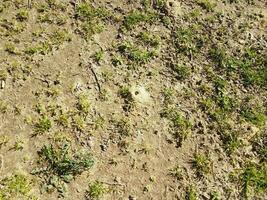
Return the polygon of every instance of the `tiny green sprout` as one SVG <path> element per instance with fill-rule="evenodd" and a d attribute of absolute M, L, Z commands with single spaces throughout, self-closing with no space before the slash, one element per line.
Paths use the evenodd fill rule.
<path fill-rule="evenodd" d="M 178 165 L 176 166 L 172 169 L 169 171 L 169 174 L 173 177 L 178 180 L 182 180 L 184 175 L 184 171 L 183 168 L 182 168 Z"/>
<path fill-rule="evenodd" d="M 23 9 L 19 11 L 16 16 L 17 20 L 21 21 L 25 21 L 28 20 L 29 16 L 29 14 L 27 10 L 25 9 Z"/>
<path fill-rule="evenodd" d="M 211 164 L 209 159 L 207 155 L 205 154 L 197 154 L 199 153 L 195 154 L 193 159 L 192 162 L 194 167 L 196 168 L 197 172 L 198 175 L 202 176 L 209 173 L 211 169 Z"/>
<path fill-rule="evenodd" d="M 94 61 L 98 63 L 103 60 L 104 56 L 104 52 L 102 50 L 97 52 L 93 55 L 93 59 L 96 60 Z"/>
<path fill-rule="evenodd" d="M 210 194 L 210 200 L 220 200 L 221 199 L 219 194 L 220 193 L 216 191 L 212 191 Z"/>
<path fill-rule="evenodd" d="M 38 134 L 42 134 L 49 131 L 52 127 L 52 123 L 50 119 L 49 118 L 45 116 L 46 117 L 41 118 L 35 125 L 35 133 Z"/>
<path fill-rule="evenodd" d="M 238 136 L 236 133 L 228 133 L 223 136 L 223 140 L 224 146 L 226 150 L 226 152 L 230 154 L 232 153 L 240 147 L 241 147 L 243 143 L 242 142 L 242 141 Z"/>
<path fill-rule="evenodd" d="M 23 150 L 24 146 L 24 142 L 20 140 L 21 141 L 16 141 L 12 149 L 16 150 L 14 151 L 19 151 Z"/>
<path fill-rule="evenodd" d="M 107 191 L 107 189 L 104 185 L 104 184 L 98 181 L 96 181 L 94 182 L 90 184 L 89 185 L 89 189 L 86 191 L 86 195 L 87 199 L 97 200 L 104 196 L 104 195 Z"/>

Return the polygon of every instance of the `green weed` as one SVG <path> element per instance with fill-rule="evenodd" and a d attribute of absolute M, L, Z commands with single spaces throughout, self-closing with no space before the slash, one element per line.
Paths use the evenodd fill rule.
<path fill-rule="evenodd" d="M 144 13 L 137 11 L 132 11 L 126 16 L 123 23 L 124 27 L 128 30 L 130 30 L 137 26 L 139 24 L 143 22 L 151 23 L 152 22 L 157 19 L 158 16 L 154 13 L 150 12 Z"/>
<path fill-rule="evenodd" d="M 196 153 L 194 156 L 193 160 L 192 161 L 193 165 L 196 169 L 197 170 L 197 174 L 201 176 L 205 175 L 209 173 L 211 169 L 211 165 L 210 160 L 206 154 L 200 154 Z"/>
<path fill-rule="evenodd" d="M 103 183 L 96 181 L 96 182 L 89 184 L 89 188 L 86 192 L 86 196 L 88 200 L 89 199 L 95 200 L 99 199 L 107 192 L 107 188 L 105 187 Z"/>
<path fill-rule="evenodd" d="M 243 171 L 240 176 L 240 178 L 242 185 L 242 192 L 244 196 L 248 197 L 251 191 L 252 190 L 253 190 L 257 193 L 264 192 L 266 192 L 267 188 L 267 167 L 266 163 L 263 163 L 261 166 L 255 165 L 252 164 L 247 166 Z"/>
<path fill-rule="evenodd" d="M 52 124 L 51 120 L 47 117 L 46 116 L 42 118 L 35 124 L 35 134 L 42 134 L 47 132 L 52 128 Z"/>
<path fill-rule="evenodd" d="M 58 146 L 48 145 L 43 146 L 41 150 L 38 152 L 40 159 L 38 163 L 39 167 L 33 170 L 32 174 L 41 176 L 45 182 L 45 183 L 48 188 L 55 188 L 58 192 L 63 193 L 66 189 L 65 183 L 69 183 L 71 181 L 77 176 L 88 170 L 93 166 L 94 162 L 91 155 L 87 153 L 83 153 L 79 152 L 74 153 L 70 148 L 70 144 L 65 142 Z"/>

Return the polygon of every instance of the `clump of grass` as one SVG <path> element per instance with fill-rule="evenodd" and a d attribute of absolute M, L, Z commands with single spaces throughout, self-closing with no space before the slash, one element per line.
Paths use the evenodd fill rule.
<path fill-rule="evenodd" d="M 25 21 L 28 20 L 29 16 L 29 14 L 27 10 L 25 9 L 21 9 L 17 14 L 16 16 L 17 20 L 21 21 Z"/>
<path fill-rule="evenodd" d="M 250 164 L 247 166 L 245 168 L 241 174 L 240 176 L 240 180 L 242 184 L 242 192 L 245 197 L 247 197 L 249 196 L 251 191 L 253 191 L 257 193 L 266 192 L 267 188 L 267 164 L 265 163 L 261 164 L 263 165 Z"/>
<path fill-rule="evenodd" d="M 161 113 L 161 117 L 167 118 L 167 119 L 171 121 L 171 128 L 173 133 L 176 140 L 177 146 L 179 147 L 181 146 L 183 141 L 191 134 L 191 129 L 192 125 L 190 121 L 183 116 L 183 114 L 176 109 L 174 108 L 165 108 Z"/>
<path fill-rule="evenodd" d="M 211 169 L 211 165 L 209 157 L 205 154 L 196 153 L 194 156 L 194 157 L 192 161 L 193 165 L 196 169 L 199 176 L 203 176 L 209 173 Z"/>
<path fill-rule="evenodd" d="M 75 17 L 82 22 L 80 26 L 81 26 L 80 32 L 83 36 L 86 40 L 87 39 L 91 38 L 91 36 L 97 33 L 102 32 L 103 28 L 103 20 L 107 19 L 110 15 L 108 11 L 102 8 L 96 8 L 91 5 L 91 3 L 80 3 L 77 8 L 76 10 Z"/>
<path fill-rule="evenodd" d="M 262 112 L 260 111 L 262 109 L 259 109 L 259 111 L 258 111 L 252 108 L 245 106 L 244 105 L 241 109 L 241 115 L 246 121 L 251 123 L 255 125 L 256 126 L 260 127 L 264 125 L 265 124 L 267 119 L 266 115 Z"/>
<path fill-rule="evenodd" d="M 182 168 L 178 165 L 176 166 L 172 169 L 170 170 L 169 174 L 173 177 L 178 180 L 178 181 L 183 179 L 184 175 L 184 169 Z"/>
<path fill-rule="evenodd" d="M 197 0 L 197 3 L 204 9 L 210 12 L 211 11 L 213 11 L 216 6 L 216 3 L 214 3 L 210 0 Z"/>
<path fill-rule="evenodd" d="M 175 73 L 177 79 L 183 80 L 187 79 L 190 75 L 191 73 L 191 69 L 189 67 L 182 64 L 175 64 L 177 65 L 173 65 L 172 68 Z"/>
<path fill-rule="evenodd" d="M 189 186 L 191 187 L 188 187 L 185 198 L 187 200 L 197 200 L 198 198 L 197 192 L 196 191 L 194 187 L 193 186 Z"/>
<path fill-rule="evenodd" d="M 86 198 L 88 199 L 97 200 L 104 196 L 104 195 L 107 191 L 107 189 L 104 185 L 103 183 L 96 181 L 94 182 L 90 184 L 89 185 L 88 191 L 87 189 L 86 193 Z"/>
<path fill-rule="evenodd" d="M 225 133 L 224 133 L 222 137 L 223 142 L 224 146 L 225 149 L 227 153 L 231 154 L 237 150 L 237 149 L 243 145 L 243 143 L 241 139 L 239 138 L 237 133 L 233 132 L 227 133 L 229 132 Z"/>
<path fill-rule="evenodd" d="M 182 53 L 187 56 L 192 57 L 194 53 L 198 52 L 202 46 L 201 42 L 202 43 L 201 39 L 197 37 L 197 35 L 194 30 L 195 29 L 188 27 L 190 28 L 180 28 L 175 32 L 174 39 L 175 46 L 178 53 Z"/>
<path fill-rule="evenodd" d="M 149 34 L 146 30 L 145 32 L 141 32 L 137 37 L 146 45 L 148 45 L 154 47 L 158 47 L 160 44 L 160 40 L 161 40 L 159 36 L 155 35 L 157 36 Z"/>
<path fill-rule="evenodd" d="M 124 136 L 128 136 L 130 135 L 131 127 L 129 119 L 125 118 L 123 118 L 115 122 L 116 129 L 119 134 L 124 137 Z"/>
<path fill-rule="evenodd" d="M 123 24 L 126 29 L 129 30 L 133 29 L 135 26 L 143 22 L 147 22 L 150 23 L 157 19 L 158 16 L 154 13 L 150 12 L 142 13 L 144 12 L 135 11 L 131 11 L 125 18 Z"/>
<path fill-rule="evenodd" d="M 103 61 L 104 55 L 104 51 L 100 50 L 102 51 L 98 51 L 92 56 L 95 62 L 99 63 L 102 59 Z"/>
<path fill-rule="evenodd" d="M 118 47 L 119 52 L 125 56 L 126 57 L 133 62 L 137 64 L 144 64 L 148 62 L 153 58 L 156 56 L 156 52 L 153 50 L 150 51 L 146 50 L 142 50 L 136 46 L 133 45 L 133 44 L 126 42 Z"/>
<path fill-rule="evenodd" d="M 55 146 L 51 145 L 44 145 L 38 153 L 40 158 L 38 163 L 39 167 L 33 170 L 31 174 L 38 175 L 43 178 L 45 184 L 48 190 L 55 188 L 59 192 L 63 194 L 66 190 L 66 186 L 65 184 L 71 181 L 77 176 L 88 170 L 93 166 L 94 162 L 92 158 L 91 154 L 79 152 L 74 153 L 71 149 L 69 143 L 65 142 L 60 145 Z"/>
<path fill-rule="evenodd" d="M 78 101 L 78 105 L 77 105 L 79 110 L 83 113 L 86 114 L 88 114 L 90 110 L 90 107 L 91 105 L 87 95 L 83 94 L 82 93 L 79 97 Z"/>
<path fill-rule="evenodd" d="M 30 195 L 30 193 L 32 189 L 33 184 L 31 180 L 30 180 L 24 175 L 17 173 L 18 174 L 14 174 L 11 176 L 0 180 L 0 199 L 2 200 L 21 199 L 34 199 L 34 197 Z"/>
<path fill-rule="evenodd" d="M 52 123 L 50 119 L 46 116 L 42 117 L 35 125 L 35 134 L 42 134 L 48 132 L 52 127 Z"/>

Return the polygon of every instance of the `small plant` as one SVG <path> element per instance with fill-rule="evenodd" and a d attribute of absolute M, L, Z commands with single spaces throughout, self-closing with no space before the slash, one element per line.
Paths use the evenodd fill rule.
<path fill-rule="evenodd" d="M 194 167 L 196 168 L 197 172 L 198 175 L 202 176 L 209 173 L 211 169 L 211 168 L 210 164 L 211 166 L 210 160 L 206 154 L 202 154 L 196 153 L 194 156 L 193 160 L 192 161 Z"/>
<path fill-rule="evenodd" d="M 28 179 L 25 175 L 19 174 L 14 174 L 11 176 L 0 180 L 0 199 L 2 200 L 29 199 L 35 199 L 34 197 L 29 194 L 31 190 L 33 185 L 32 181 Z"/>
<path fill-rule="evenodd" d="M 102 50 L 97 52 L 93 55 L 93 59 L 95 60 L 95 62 L 99 63 L 102 59 L 103 61 L 104 56 L 104 52 Z"/>
<path fill-rule="evenodd" d="M 223 139 L 224 146 L 226 150 L 226 153 L 227 151 L 230 155 L 232 153 L 240 147 L 243 145 L 241 144 L 243 144 L 241 139 L 239 139 L 237 134 L 235 133 L 227 133 L 229 134 L 224 134 Z"/>
<path fill-rule="evenodd" d="M 171 126 L 174 136 L 176 140 L 177 146 L 179 147 L 181 146 L 183 141 L 190 135 L 192 125 L 189 120 L 184 117 L 183 114 L 176 109 L 174 108 L 165 108 L 161 113 L 161 117 L 162 117 L 166 118 L 172 122 Z"/>
<path fill-rule="evenodd" d="M 129 30 L 133 29 L 135 26 L 142 22 L 151 22 L 157 19 L 157 15 L 154 13 L 144 13 L 136 11 L 131 11 L 125 18 L 123 24 L 126 29 Z"/>
<path fill-rule="evenodd" d="M 259 127 L 264 125 L 266 122 L 267 118 L 265 114 L 261 112 L 260 112 L 248 107 L 243 107 L 241 110 L 241 115 L 246 121 L 250 122 L 255 125 Z"/>
<path fill-rule="evenodd" d="M 182 168 L 178 165 L 177 166 L 170 170 L 169 174 L 173 177 L 177 179 L 178 181 L 183 179 L 184 175 L 184 169 Z"/>
<path fill-rule="evenodd" d="M 158 47 L 160 43 L 160 38 L 159 36 L 155 36 L 150 34 L 147 32 L 142 32 L 137 36 L 144 44 L 149 45 L 153 47 Z"/>
<path fill-rule="evenodd" d="M 90 109 L 90 105 L 91 105 L 87 95 L 83 94 L 79 96 L 78 103 L 78 108 L 82 113 L 87 114 L 89 113 Z"/>
<path fill-rule="evenodd" d="M 118 47 L 119 52 L 125 56 L 126 57 L 133 62 L 137 64 L 144 64 L 148 62 L 157 55 L 155 51 L 153 50 L 150 51 L 146 50 L 142 50 L 139 48 L 135 46 L 130 43 L 126 42 Z"/>
<path fill-rule="evenodd" d="M 213 11 L 216 6 L 216 3 L 212 3 L 211 0 L 198 0 L 197 3 L 204 9 L 210 12 L 211 11 Z"/>
<path fill-rule="evenodd" d="M 244 169 L 240 176 L 240 178 L 242 185 L 242 192 L 245 197 L 248 197 L 252 189 L 255 193 L 266 192 L 267 188 L 267 167 L 266 163 L 261 164 L 263 165 L 250 164 Z"/>
<path fill-rule="evenodd" d="M 29 16 L 29 14 L 27 10 L 25 9 L 21 9 L 23 10 L 20 10 L 16 16 L 16 18 L 20 21 L 24 21 L 28 20 Z"/>
<path fill-rule="evenodd" d="M 191 73 L 191 69 L 189 67 L 182 64 L 176 64 L 178 65 L 174 65 L 172 68 L 176 75 L 177 79 L 183 80 L 187 79 L 190 75 Z"/>
<path fill-rule="evenodd" d="M 49 118 L 45 116 L 46 117 L 41 118 L 35 125 L 35 134 L 42 134 L 48 132 L 52 127 L 52 123 Z"/>
<path fill-rule="evenodd" d="M 97 200 L 101 198 L 107 191 L 107 190 L 103 183 L 96 181 L 93 183 L 89 184 L 89 188 L 86 192 L 86 198 L 92 200 Z"/>
<path fill-rule="evenodd" d="M 174 41 L 176 49 L 178 53 L 181 53 L 191 58 L 192 58 L 193 54 L 197 53 L 202 46 L 202 39 L 198 38 L 197 35 L 197 34 L 193 28 L 179 28 L 175 33 L 174 37 Z"/>
<path fill-rule="evenodd" d="M 187 200 L 197 200 L 198 198 L 198 196 L 193 186 L 189 186 L 191 187 L 188 187 L 185 198 Z"/>
<path fill-rule="evenodd" d="M 118 134 L 119 132 L 121 136 L 128 136 L 130 135 L 131 127 L 129 120 L 127 118 L 123 118 L 123 119 L 117 121 L 115 125 L 118 132 Z"/>
<path fill-rule="evenodd" d="M 71 181 L 77 176 L 81 174 L 85 171 L 87 171 L 93 166 L 94 162 L 91 155 L 87 153 L 78 152 L 74 153 L 70 148 L 70 143 L 65 142 L 60 145 L 56 146 L 51 145 L 47 145 L 43 146 L 41 150 L 38 153 L 40 158 L 39 163 L 39 167 L 33 170 L 32 174 L 41 176 L 45 182 L 47 189 L 55 188 L 58 192 L 63 193 L 66 189 L 65 183 L 69 183 Z"/>

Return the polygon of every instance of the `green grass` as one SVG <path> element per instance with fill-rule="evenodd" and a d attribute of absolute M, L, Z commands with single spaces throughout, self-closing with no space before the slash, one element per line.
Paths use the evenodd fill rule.
<path fill-rule="evenodd" d="M 191 76 L 191 71 L 190 67 L 187 66 L 182 64 L 177 64 L 173 66 L 172 67 L 172 68 L 175 73 L 176 78 L 180 80 L 184 80 L 188 78 L 189 78 L 190 74 Z"/>
<path fill-rule="evenodd" d="M 135 11 L 131 11 L 125 18 L 123 22 L 124 27 L 128 30 L 130 30 L 134 28 L 139 24 L 143 22 L 144 23 L 150 23 L 157 20 L 158 16 L 157 17 L 156 13 L 150 12 L 142 13 L 144 12 Z"/>
<path fill-rule="evenodd" d="M 97 200 L 102 198 L 107 191 L 107 189 L 104 185 L 103 183 L 96 181 L 94 182 L 90 184 L 89 183 L 89 188 L 86 192 L 86 195 L 87 199 Z"/>
<path fill-rule="evenodd" d="M 192 162 L 193 166 L 196 168 L 197 172 L 197 173 L 199 176 L 203 176 L 209 173 L 210 173 L 211 169 L 211 165 L 209 157 L 205 154 L 197 154 L 199 153 L 195 154 L 193 159 Z"/>
<path fill-rule="evenodd" d="M 77 151 L 76 152 L 72 151 L 69 143 L 65 142 L 58 146 L 51 145 L 44 145 L 38 153 L 40 158 L 38 164 L 39 166 L 32 171 L 32 174 L 40 176 L 44 180 L 46 185 L 48 189 L 52 187 L 53 188 L 57 189 L 57 192 L 64 193 L 66 189 L 65 183 L 67 183 L 71 181 L 77 176 L 88 170 L 93 166 L 94 162 L 91 155 L 87 152 L 82 153 Z"/>
<path fill-rule="evenodd" d="M 198 195 L 194 187 L 193 186 L 189 186 L 191 187 L 188 187 L 185 198 L 187 200 L 198 200 Z"/>
<path fill-rule="evenodd" d="M 78 98 L 78 102 L 77 106 L 80 112 L 85 113 L 83 114 L 88 114 L 90 110 L 91 104 L 89 100 L 89 97 L 87 95 L 83 94 L 81 94 Z"/>
<path fill-rule="evenodd" d="M 194 28 L 188 27 L 182 27 L 177 29 L 174 35 L 174 42 L 177 52 L 185 55 L 191 57 L 196 53 L 202 48 L 202 41 L 201 37 L 197 34 Z"/>
<path fill-rule="evenodd" d="M 25 21 L 28 20 L 29 16 L 28 10 L 24 9 L 21 9 L 17 14 L 16 16 L 17 20 L 21 21 Z"/>
<path fill-rule="evenodd" d="M 265 114 L 258 109 L 258 110 L 250 108 L 251 107 L 242 107 L 241 110 L 241 115 L 246 121 L 251 123 L 255 125 L 256 126 L 260 127 L 264 125 L 266 122 L 267 118 Z"/>
<path fill-rule="evenodd" d="M 175 108 L 164 108 L 161 113 L 160 112 L 161 117 L 167 118 L 171 122 L 170 126 L 174 135 L 178 147 L 180 147 L 181 146 L 183 141 L 191 134 L 191 129 L 192 125 L 190 121 L 180 112 Z"/>
<path fill-rule="evenodd" d="M 210 0 L 197 0 L 197 3 L 204 9 L 210 12 L 210 11 L 214 11 L 215 6 L 216 8 L 216 3 L 214 3 Z"/>
<path fill-rule="evenodd" d="M 248 165 L 243 171 L 240 176 L 240 178 L 242 185 L 242 192 L 245 197 L 248 197 L 253 189 L 255 191 L 253 192 L 259 193 L 263 192 L 263 194 L 267 192 L 267 164 L 265 163 L 261 164 L 263 165 Z"/>
<path fill-rule="evenodd" d="M 44 116 L 46 117 L 42 117 L 35 125 L 35 134 L 42 134 L 47 132 L 52 128 L 52 124 L 51 120 L 48 117 Z"/>
<path fill-rule="evenodd" d="M 27 199 L 32 199 L 32 200 L 36 199 L 36 198 L 30 195 L 30 193 L 32 189 L 33 184 L 31 180 L 29 180 L 29 178 L 24 175 L 17 173 L 18 174 L 14 174 L 11 176 L 0 180 L 0 200 L 8 200 Z"/>
<path fill-rule="evenodd" d="M 157 54 L 155 50 L 145 50 L 138 47 L 128 42 L 123 43 L 125 44 L 119 45 L 118 50 L 119 52 L 131 61 L 136 64 L 144 64 L 148 63 L 151 59 L 155 57 Z"/>

